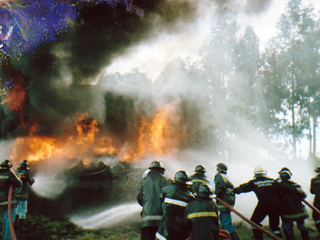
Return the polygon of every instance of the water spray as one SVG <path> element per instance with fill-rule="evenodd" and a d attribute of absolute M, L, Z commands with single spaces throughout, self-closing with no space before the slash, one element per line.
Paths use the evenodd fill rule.
<path fill-rule="evenodd" d="M 141 206 L 136 203 L 125 203 L 111 208 L 105 209 L 105 210 L 101 212 L 88 217 L 84 217 L 79 215 L 71 217 L 70 221 L 77 225 L 82 227 L 85 229 L 96 229 L 108 227 L 112 226 L 120 222 L 122 222 L 128 220 L 131 215 L 138 215 L 139 211 L 141 211 Z"/>

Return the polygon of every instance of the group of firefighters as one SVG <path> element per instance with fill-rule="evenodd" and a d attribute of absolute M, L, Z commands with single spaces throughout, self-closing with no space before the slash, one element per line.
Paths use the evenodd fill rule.
<path fill-rule="evenodd" d="M 14 172 L 11 169 L 13 166 L 10 160 L 5 160 L 0 163 L 0 205 L 4 213 L 3 222 L 3 228 L 2 235 L 4 240 L 10 240 L 15 238 L 15 233 L 14 228 L 18 233 L 22 230 L 24 230 L 24 225 L 26 217 L 28 196 L 29 190 L 29 186 L 35 182 L 34 178 L 30 178 L 30 163 L 26 160 L 21 160 L 18 166 Z"/>
<path fill-rule="evenodd" d="M 292 173 L 286 166 L 279 171 L 279 178 L 275 179 L 268 177 L 266 169 L 258 165 L 254 170 L 254 179 L 235 188 L 227 176 L 228 166 L 220 162 L 216 166 L 216 173 L 211 182 L 207 179 L 205 167 L 201 165 L 195 166 L 195 172 L 190 178 L 186 171 L 181 170 L 175 173 L 174 181 L 164 176 L 165 169 L 160 161 L 153 161 L 142 177 L 137 197 L 138 203 L 142 206 L 141 217 L 141 240 L 217 240 L 227 238 L 234 240 L 240 239 L 232 223 L 231 212 L 235 203 L 235 194 L 239 194 L 253 191 L 256 195 L 258 202 L 249 221 L 253 227 L 252 231 L 255 240 L 263 240 L 263 232 L 276 239 L 283 239 L 280 227 L 280 217 L 282 221 L 282 229 L 286 240 L 294 240 L 293 223 L 296 222 L 303 240 L 309 240 L 309 234 L 304 221 L 308 218 L 308 214 L 303 204 L 306 194 L 299 185 L 291 180 Z M 313 217 L 317 229 L 320 234 L 320 217 L 318 209 L 320 209 L 320 166 L 315 169 L 317 176 L 311 179 L 310 193 L 315 194 Z M 262 228 L 261 222 L 268 216 L 271 233 Z"/>

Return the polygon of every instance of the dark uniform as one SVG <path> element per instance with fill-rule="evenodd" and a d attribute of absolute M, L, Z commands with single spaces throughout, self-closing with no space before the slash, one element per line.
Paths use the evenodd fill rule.
<path fill-rule="evenodd" d="M 281 203 L 281 210 L 282 226 L 287 240 L 294 240 L 293 225 L 294 220 L 297 222 L 297 226 L 301 233 L 302 240 L 309 240 L 309 236 L 308 231 L 304 223 L 304 219 L 308 218 L 308 214 L 303 204 L 302 203 L 302 199 L 306 198 L 306 194 L 302 189 L 300 185 L 290 180 L 292 173 L 288 168 L 282 168 L 279 173 L 280 175 L 280 179 L 278 179 L 279 187 L 279 195 Z"/>
<path fill-rule="evenodd" d="M 235 202 L 235 195 L 233 190 L 234 186 L 233 185 L 227 176 L 227 171 L 228 169 L 225 163 L 218 163 L 216 167 L 217 167 L 218 172 L 214 177 L 215 191 L 214 191 L 217 197 L 218 198 L 225 202 L 232 207 L 234 206 Z M 219 201 L 217 201 L 217 206 L 220 213 L 220 221 L 225 230 L 228 231 L 230 235 L 232 240 L 238 240 L 239 238 L 232 223 L 231 212 L 230 210 Z"/>
<path fill-rule="evenodd" d="M 310 192 L 315 195 L 313 204 L 315 208 L 320 209 L 320 167 L 318 167 L 314 170 L 317 174 L 318 175 L 311 179 Z M 320 215 L 315 211 L 313 211 L 312 216 L 315 223 L 317 229 L 320 234 Z"/>
<path fill-rule="evenodd" d="M 202 165 L 199 165 L 195 167 L 195 172 L 191 177 L 192 184 L 191 189 L 192 189 L 192 193 L 196 193 L 197 192 L 197 188 L 202 184 L 208 184 L 209 182 L 205 174 L 206 170 L 205 169 Z"/>
<path fill-rule="evenodd" d="M 10 169 L 12 166 L 11 162 L 8 160 L 4 160 L 4 161 L 0 163 L 0 205 L 5 213 L 4 212 L 3 229 L 3 239 L 12 239 L 12 238 L 9 225 L 8 212 L 8 197 L 11 184 L 13 188 L 21 186 L 22 182 L 21 181 Z M 12 221 L 16 220 L 15 219 L 15 213 L 16 212 L 12 211 Z"/>
<path fill-rule="evenodd" d="M 269 220 L 269 224 L 273 234 L 281 238 L 281 232 L 279 226 L 280 218 L 279 220 L 280 212 L 280 201 L 278 195 L 278 183 L 273 179 L 266 176 L 266 170 L 262 167 L 256 167 L 254 171 L 255 178 L 246 183 L 242 184 L 238 187 L 234 188 L 234 192 L 237 194 L 254 191 L 258 199 L 258 202 L 252 215 L 250 220 L 259 225 L 263 226 L 260 224 L 264 219 L 268 214 Z M 262 232 L 258 229 L 254 228 L 253 230 L 254 236 L 256 240 L 262 240 L 263 238 Z"/>
<path fill-rule="evenodd" d="M 217 207 L 215 203 L 210 196 L 212 192 L 211 187 L 206 184 L 201 184 L 198 189 L 195 200 L 188 204 L 185 210 L 185 214 L 186 224 L 189 231 L 190 240 L 219 240 L 219 231 L 218 212 Z"/>
<path fill-rule="evenodd" d="M 147 175 L 141 180 L 139 188 L 139 192 L 137 197 L 138 203 L 142 206 L 141 219 L 141 240 L 154 240 L 159 225 L 162 218 L 162 214 L 161 203 L 160 199 L 161 189 L 169 184 L 169 179 L 163 176 L 164 170 L 161 163 L 157 161 L 151 163 L 149 168 L 150 170 Z"/>
<path fill-rule="evenodd" d="M 160 198 L 162 202 L 163 218 L 161 221 L 158 231 L 156 234 L 156 239 L 165 240 L 185 240 L 188 236 L 188 232 L 185 225 L 184 216 L 184 212 L 186 207 L 188 203 L 195 199 L 192 194 L 188 189 L 188 181 L 190 181 L 189 177 L 185 171 L 178 171 L 175 175 L 174 179 L 174 183 L 170 185 L 163 188 Z"/>
<path fill-rule="evenodd" d="M 16 215 L 16 226 L 17 224 L 19 230 L 23 230 L 24 221 L 26 217 L 27 209 L 27 204 L 29 193 L 29 187 L 36 181 L 32 178 L 30 178 L 30 171 L 29 169 L 30 165 L 28 161 L 26 160 L 22 160 L 19 165 L 19 167 L 15 170 L 15 174 L 21 179 L 23 184 L 19 187 L 15 189 L 15 199 L 17 200 Z"/>

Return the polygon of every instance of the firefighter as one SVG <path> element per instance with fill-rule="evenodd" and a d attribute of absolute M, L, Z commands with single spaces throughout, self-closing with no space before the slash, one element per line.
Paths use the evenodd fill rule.
<path fill-rule="evenodd" d="M 27 210 L 27 204 L 29 192 L 29 186 L 30 186 L 35 182 L 35 178 L 30 178 L 30 163 L 26 160 L 21 160 L 19 165 L 17 169 L 15 170 L 15 174 L 21 179 L 23 184 L 19 187 L 15 189 L 15 199 L 17 200 L 16 215 L 16 219 L 15 224 L 18 228 L 18 231 L 22 230 L 26 230 L 24 228 L 24 223 L 26 218 Z"/>
<path fill-rule="evenodd" d="M 138 203 L 142 206 L 141 219 L 141 240 L 154 240 L 159 225 L 162 218 L 161 202 L 159 198 L 161 193 L 161 189 L 169 184 L 170 180 L 164 176 L 165 169 L 160 161 L 153 161 L 150 165 L 148 171 L 142 179 L 140 183 L 138 196 L 137 197 Z"/>
<path fill-rule="evenodd" d="M 206 171 L 203 165 L 197 165 L 195 168 L 194 172 L 195 172 L 191 177 L 192 184 L 191 189 L 192 189 L 192 193 L 196 193 L 197 191 L 198 186 L 202 184 L 208 184 L 209 182 L 205 174 Z"/>
<path fill-rule="evenodd" d="M 315 208 L 320 209 L 320 166 L 313 170 L 318 174 L 313 178 L 311 179 L 310 190 L 311 194 L 313 194 L 315 195 L 313 204 Z M 319 233 L 320 233 L 320 215 L 315 211 L 313 211 L 312 216 L 315 223 L 315 225 Z"/>
<path fill-rule="evenodd" d="M 308 195 L 302 190 L 301 186 L 294 182 L 290 180 L 292 173 L 288 168 L 284 167 L 279 172 L 279 177 L 278 181 L 279 185 L 279 195 L 281 203 L 281 211 L 282 227 L 286 237 L 286 240 L 294 240 L 293 226 L 293 222 L 296 221 L 298 229 L 299 229 L 301 234 L 302 240 L 309 240 L 309 234 L 304 222 L 304 219 L 308 218 L 308 214 L 304 206 L 301 201 Z"/>
<path fill-rule="evenodd" d="M 2 208 L 4 212 L 3 226 L 3 230 L 2 235 L 4 240 L 11 240 L 12 238 L 8 216 L 8 197 L 11 184 L 13 188 L 22 186 L 22 182 L 16 175 L 16 174 L 11 171 L 12 164 L 11 161 L 6 159 L 0 163 L 0 205 Z M 12 211 L 12 221 L 16 220 L 15 219 L 15 211 Z"/>
<path fill-rule="evenodd" d="M 167 186 L 163 188 L 160 197 L 161 202 L 162 200 L 163 219 L 162 219 L 157 233 L 156 234 L 156 239 L 163 240 L 185 240 L 188 236 L 188 231 L 186 228 L 184 218 L 184 212 L 186 207 L 188 203 L 194 200 L 194 195 L 188 190 L 188 186 L 192 184 L 188 175 L 185 171 L 181 170 L 175 173 L 173 184 Z"/>
<path fill-rule="evenodd" d="M 221 163 L 216 164 L 217 172 L 214 177 L 214 179 L 215 193 L 217 197 L 228 204 L 232 207 L 234 206 L 235 202 L 235 195 L 233 190 L 234 186 L 233 185 L 227 176 L 227 172 L 228 168 L 226 164 L 219 162 Z M 220 221 L 225 230 L 228 231 L 232 240 L 236 240 L 240 239 L 238 235 L 235 230 L 235 228 L 232 223 L 231 212 L 228 208 L 224 206 L 221 202 L 217 201 L 217 206 L 219 211 L 219 215 Z"/>
<path fill-rule="evenodd" d="M 218 212 L 217 207 L 215 203 L 212 199 L 213 189 L 207 184 L 201 184 L 197 190 L 196 196 L 194 201 L 190 202 L 187 206 L 185 210 L 185 214 L 186 224 L 189 231 L 190 240 L 219 240 L 219 231 Z"/>
<path fill-rule="evenodd" d="M 261 166 L 257 166 L 254 170 L 254 179 L 253 179 L 246 183 L 242 184 L 234 189 L 234 192 L 237 194 L 254 191 L 257 197 L 258 202 L 252 215 L 250 220 L 259 225 L 262 226 L 261 223 L 268 214 L 269 220 L 269 224 L 273 234 L 280 238 L 282 237 L 280 227 L 279 229 L 280 215 L 280 201 L 278 195 L 278 183 L 273 179 L 267 176 L 267 172 L 265 168 Z M 255 240 L 263 240 L 263 233 L 259 229 L 253 228 L 253 232 Z"/>

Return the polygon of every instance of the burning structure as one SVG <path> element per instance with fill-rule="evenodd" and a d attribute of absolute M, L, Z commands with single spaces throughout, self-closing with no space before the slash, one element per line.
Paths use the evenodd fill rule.
<path fill-rule="evenodd" d="M 158 101 L 151 92 L 133 91 L 119 93 L 111 88 L 106 87 L 108 80 L 101 78 L 102 69 L 112 62 L 112 58 L 128 47 L 154 34 L 160 29 L 173 29 L 178 19 L 192 19 L 194 7 L 192 1 L 185 0 L 179 1 L 164 0 L 149 1 L 68 1 L 59 2 L 51 1 L 37 1 L 31 2 L 9 1 L 2 3 L 3 28 L 12 27 L 11 40 L 18 43 L 7 49 L 8 41 L 1 45 L 2 56 L 1 65 L 2 103 L 0 113 L 0 137 L 7 150 L 3 152 L 2 157 L 10 157 L 15 165 L 22 159 L 31 161 L 31 172 L 36 178 L 34 189 L 35 196 L 40 196 L 41 200 L 36 200 L 36 204 L 49 204 L 47 198 L 57 203 L 65 202 L 64 209 L 70 209 L 70 205 L 79 207 L 98 192 L 103 201 L 111 195 L 111 186 L 126 174 L 131 164 L 150 157 L 155 158 L 166 156 L 174 156 L 178 150 L 188 145 L 188 113 L 186 109 L 187 103 L 176 96 L 167 96 Z M 153 92 L 157 91 L 156 86 L 149 82 Z M 43 36 L 42 40 L 33 31 Z M 29 30 L 33 41 L 27 35 Z M 82 191 L 76 191 L 80 186 Z M 48 13 L 45 9 L 53 10 Z"/>

